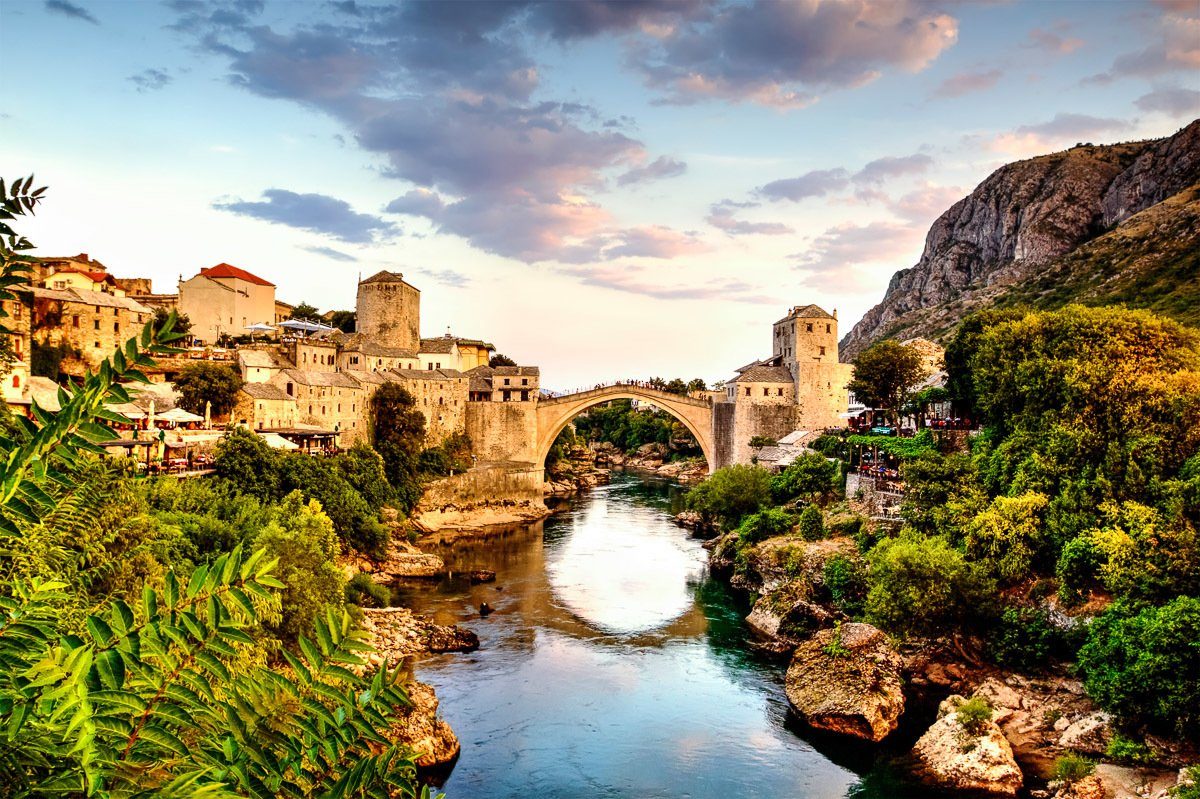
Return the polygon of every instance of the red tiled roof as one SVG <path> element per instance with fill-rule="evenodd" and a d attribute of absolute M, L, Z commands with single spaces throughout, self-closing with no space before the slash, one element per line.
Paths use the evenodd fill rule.
<path fill-rule="evenodd" d="M 201 274 L 210 278 L 234 278 L 255 284 L 265 286 L 272 286 L 276 285 L 238 267 L 225 263 L 220 263 L 218 265 L 200 270 Z"/>

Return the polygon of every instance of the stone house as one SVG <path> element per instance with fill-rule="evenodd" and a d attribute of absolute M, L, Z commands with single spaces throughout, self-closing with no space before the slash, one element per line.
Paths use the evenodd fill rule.
<path fill-rule="evenodd" d="M 245 270 L 222 262 L 215 266 L 201 269 L 197 275 L 186 281 L 180 281 L 178 307 L 191 321 L 193 338 L 205 344 L 217 343 L 222 336 L 237 336 L 245 334 L 248 326 L 259 323 L 270 322 L 275 319 L 275 285 Z"/>
<path fill-rule="evenodd" d="M 357 334 L 335 334 L 330 338 L 338 344 L 338 367 L 343 370 L 353 370 L 369 372 L 383 372 L 395 369 L 420 369 L 420 361 L 416 351 L 383 344 L 356 333 Z"/>
<path fill-rule="evenodd" d="M 420 290 L 403 280 L 403 274 L 381 271 L 358 283 L 356 302 L 356 331 L 371 340 L 382 345 L 416 352 L 420 345 Z"/>
<path fill-rule="evenodd" d="M 129 338 L 137 334 L 153 314 L 153 310 L 133 299 L 104 291 L 69 289 L 60 290 L 35 287 L 23 290 L 32 296 L 31 335 L 39 344 L 56 346 L 65 343 L 79 352 L 82 365 L 88 369 L 94 369 Z"/>
<path fill-rule="evenodd" d="M 274 346 L 266 347 L 240 347 L 237 352 L 239 372 L 246 383 L 264 383 L 268 382 L 283 369 L 294 367 L 294 363 L 290 360 Z"/>
<path fill-rule="evenodd" d="M 237 424 L 256 430 L 290 428 L 296 425 L 297 402 L 280 387 L 272 383 L 257 382 L 243 384 L 239 392 L 230 418 Z"/>
<path fill-rule="evenodd" d="M 31 372 L 31 360 L 32 340 L 31 331 L 32 309 L 32 295 L 27 292 L 16 292 L 15 299 L 2 301 L 3 310 L 8 314 L 3 320 L 4 325 L 11 331 L 8 335 L 9 348 L 14 359 L 2 377 L 2 396 L 5 403 L 13 408 L 23 407 L 29 404 L 28 394 Z"/>
<path fill-rule="evenodd" d="M 269 383 L 283 390 L 286 396 L 296 398 L 296 422 L 340 433 L 339 443 L 344 446 L 351 445 L 366 429 L 364 420 L 366 397 L 360 383 L 349 375 L 334 371 L 316 371 L 309 369 L 290 368 L 281 371 Z"/>

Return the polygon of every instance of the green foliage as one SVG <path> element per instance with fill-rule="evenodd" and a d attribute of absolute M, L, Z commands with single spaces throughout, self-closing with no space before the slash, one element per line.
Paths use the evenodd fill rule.
<path fill-rule="evenodd" d="M 1030 575 L 1035 557 L 1043 545 L 1041 516 L 1048 502 L 1046 496 L 1036 493 L 1028 493 L 1013 497 L 996 497 L 988 507 L 979 513 L 966 526 L 965 553 L 979 563 L 1002 583 L 1009 584 L 1025 579 Z"/>
<path fill-rule="evenodd" d="M 946 384 L 956 409 L 960 415 L 973 419 L 977 417 L 977 391 L 974 378 L 973 361 L 978 351 L 985 330 L 995 325 L 1021 318 L 1026 312 L 1020 309 L 985 309 L 965 317 L 946 346 L 944 356 L 944 364 L 947 375 Z"/>
<path fill-rule="evenodd" d="M 391 592 L 387 587 L 376 582 L 370 574 L 358 572 L 347 583 L 345 589 L 345 602 L 366 608 L 385 608 L 391 605 Z"/>
<path fill-rule="evenodd" d="M 1007 607 L 993 625 L 988 626 L 987 650 L 989 657 L 999 665 L 1022 670 L 1028 670 L 1043 667 L 1052 659 L 1073 657 L 1081 641 L 1079 637 L 1087 631 L 1081 624 L 1077 630 L 1062 630 L 1051 624 L 1045 612 L 1031 608 Z"/>
<path fill-rule="evenodd" d="M 517 366 L 517 363 L 511 358 L 505 355 L 497 353 L 492 355 L 489 361 L 489 366 L 493 368 L 501 366 Z"/>
<path fill-rule="evenodd" d="M 371 397 L 371 408 L 373 446 L 383 459 L 385 475 L 395 492 L 395 499 L 400 511 L 406 514 L 419 502 L 421 491 L 418 463 L 425 436 L 425 420 L 410 393 L 397 383 L 384 383 Z"/>
<path fill-rule="evenodd" d="M 224 416 L 232 410 L 243 381 L 236 369 L 230 365 L 212 362 L 195 362 L 185 366 L 175 381 L 175 386 L 179 394 L 179 405 L 192 413 L 203 414 L 207 403 L 211 403 L 212 413 L 217 416 Z"/>
<path fill-rule="evenodd" d="M 346 614 L 331 614 L 317 623 L 315 639 L 302 638 L 298 655 L 287 654 L 290 673 L 258 666 L 233 670 L 240 652 L 253 643 L 247 631 L 281 586 L 261 551 L 245 559 L 236 551 L 194 571 L 184 583 L 169 573 L 162 591 L 147 588 L 135 605 L 117 599 L 88 618 L 84 635 L 69 634 L 59 626 L 56 607 L 63 598 L 63 582 L 17 581 L 0 601 L 0 706 L 6 714 L 6 742 L 2 754 L 6 783 L 25 794 L 129 796 L 362 796 L 388 797 L 390 789 L 413 797 L 415 768 L 410 758 L 382 735 L 393 709 L 405 702 L 398 672 L 379 671 L 358 677 L 346 667 L 366 664 L 361 654 L 369 650 Z"/>
<path fill-rule="evenodd" d="M 1200 765 L 1192 765 L 1182 770 L 1183 779 L 1175 786 L 1168 789 L 1168 796 L 1172 799 L 1200 799 Z"/>
<path fill-rule="evenodd" d="M 755 449 L 759 449 L 764 447 L 773 446 L 777 443 L 775 439 L 765 436 L 758 435 L 751 437 L 749 442 L 749 446 Z"/>
<path fill-rule="evenodd" d="M 57 381 L 63 373 L 62 368 L 63 361 L 74 358 L 79 358 L 81 353 L 67 341 L 62 341 L 56 345 L 34 339 L 31 343 L 30 366 L 31 375 L 47 377 Z"/>
<path fill-rule="evenodd" d="M 860 560 L 838 555 L 826 561 L 823 572 L 823 584 L 828 592 L 831 600 L 836 607 L 852 617 L 858 616 L 862 612 L 867 590 L 866 573 Z"/>
<path fill-rule="evenodd" d="M 944 455 L 931 451 L 901 463 L 900 472 L 906 488 L 900 514 L 910 527 L 926 535 L 947 535 L 954 541 L 961 540 L 967 523 L 986 505 L 986 496 L 979 482 L 974 464 L 969 456 L 962 454 Z"/>
<path fill-rule="evenodd" d="M 698 443 L 687 429 L 667 412 L 658 410 L 634 409 L 630 400 L 617 400 L 603 405 L 594 407 L 574 420 L 577 437 L 586 442 L 607 442 L 626 452 L 633 452 L 643 445 L 653 443 L 666 445 L 672 447 L 672 457 L 679 458 L 693 457 L 701 454 Z M 662 384 L 661 389 L 665 390 L 666 384 Z"/>
<path fill-rule="evenodd" d="M 1095 582 L 1099 567 L 1103 560 L 1103 554 L 1091 538 L 1084 536 L 1070 541 L 1063 547 L 1056 565 L 1056 574 L 1059 580 L 1059 597 L 1068 604 L 1078 603 L 1083 597 L 1083 591 Z"/>
<path fill-rule="evenodd" d="M 1151 749 L 1146 743 L 1136 741 L 1116 732 L 1112 737 L 1106 748 L 1105 756 L 1114 761 L 1130 765 L 1145 765 L 1153 762 L 1155 758 Z"/>
<path fill-rule="evenodd" d="M 445 438 L 437 447 L 427 448 L 420 453 L 418 467 L 421 474 L 428 476 L 442 476 L 454 473 L 460 473 L 471 468 L 471 440 L 465 433 L 457 432 Z"/>
<path fill-rule="evenodd" d="M 846 658 L 850 657 L 852 653 L 842 642 L 842 624 L 839 619 L 834 626 L 830 642 L 822 647 L 822 652 L 830 658 Z"/>
<path fill-rule="evenodd" d="M 838 464 L 817 453 L 807 453 L 800 456 L 779 473 L 771 479 L 771 493 L 774 501 L 782 504 L 797 498 L 801 498 L 812 501 L 824 501 L 838 491 Z"/>
<path fill-rule="evenodd" d="M 780 508 L 768 508 L 750 514 L 743 518 L 737 530 L 740 541 L 744 544 L 753 544 L 769 538 L 784 535 L 791 531 L 796 522 L 795 517 Z"/>
<path fill-rule="evenodd" d="M 1173 730 L 1182 734 L 1194 734 L 1200 730 L 1200 650 L 1196 631 L 1200 629 L 1200 598 L 1180 597 L 1160 607 L 1146 607 L 1136 611 L 1129 603 L 1118 602 L 1090 625 L 1086 642 L 1079 654 L 1078 665 L 1084 676 L 1088 694 L 1102 707 L 1120 718 L 1143 721 L 1160 730 Z"/>
<path fill-rule="evenodd" d="M 985 610 L 995 592 L 994 587 L 975 565 L 970 563 L 943 538 L 907 533 L 896 538 L 881 540 L 868 554 L 870 587 L 866 605 L 867 618 L 878 626 L 901 635 L 914 634 L 938 635 L 953 632 L 966 623 L 976 620 Z"/>
<path fill-rule="evenodd" d="M 341 475 L 363 498 L 371 508 L 381 508 L 394 502 L 394 492 L 384 472 L 384 464 L 380 455 L 367 444 L 359 442 L 349 449 L 341 452 L 333 458 L 333 465 Z"/>
<path fill-rule="evenodd" d="M 332 312 L 328 323 L 331 326 L 346 333 L 351 333 L 355 332 L 356 326 L 356 312 L 351 310 L 338 310 Z"/>
<path fill-rule="evenodd" d="M 276 637 L 288 644 L 294 644 L 301 634 L 312 635 L 312 621 L 325 615 L 326 610 L 340 611 L 344 602 L 345 580 L 335 561 L 340 551 L 340 545 L 332 523 L 316 500 L 305 501 L 300 491 L 292 491 L 276 506 L 274 517 L 255 537 L 253 545 L 278 562 L 274 573 L 282 583 L 280 621 L 264 624 Z"/>
<path fill-rule="evenodd" d="M 759 466 L 738 464 L 720 469 L 689 491 L 685 498 L 685 504 L 708 521 L 716 521 L 726 530 L 735 529 L 744 517 L 761 509 L 769 503 L 771 474 Z"/>
<path fill-rule="evenodd" d="M 185 337 L 189 335 L 192 328 L 192 324 L 188 316 L 175 310 L 174 331 L 181 336 Z M 155 309 L 153 320 L 156 328 L 161 328 L 171 316 L 172 310 L 164 307 L 160 307 Z"/>
<path fill-rule="evenodd" d="M 315 322 L 321 323 L 324 321 L 317 307 L 303 301 L 294 307 L 289 318 L 295 320 Z"/>
<path fill-rule="evenodd" d="M 826 534 L 822 510 L 815 505 L 807 505 L 801 513 L 799 519 L 799 532 L 802 538 L 809 541 L 816 541 L 825 538 Z"/>
<path fill-rule="evenodd" d="M 862 402 L 868 406 L 898 412 L 905 404 L 911 391 L 921 382 L 925 375 L 923 361 L 916 349 L 889 339 L 878 342 L 861 353 L 854 361 L 853 377 L 847 388 Z"/>
<path fill-rule="evenodd" d="M 969 735 L 976 736 L 981 735 L 986 729 L 992 717 L 993 709 L 986 699 L 979 697 L 971 697 L 958 706 L 955 712 L 958 723 Z"/>
<path fill-rule="evenodd" d="M 1094 773 L 1095 769 L 1095 762 L 1083 756 L 1068 754 L 1056 759 L 1053 770 L 1053 779 L 1069 786 Z"/>
<path fill-rule="evenodd" d="M 847 444 L 854 446 L 860 446 L 867 450 L 876 449 L 905 461 L 928 455 L 936 451 L 936 447 L 932 432 L 926 429 L 911 437 L 890 436 L 879 434 L 855 434 L 847 436 L 845 440 Z"/>

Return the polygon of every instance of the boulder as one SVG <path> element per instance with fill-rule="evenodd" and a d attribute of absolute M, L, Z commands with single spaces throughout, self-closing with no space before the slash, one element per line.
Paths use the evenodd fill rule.
<path fill-rule="evenodd" d="M 1070 783 L 1056 783 L 1051 786 L 1057 788 L 1053 794 L 1053 799 L 1106 799 L 1105 790 L 1099 779 L 1094 775 L 1090 775 Z"/>
<path fill-rule="evenodd" d="M 1097 711 L 1072 721 L 1063 731 L 1058 740 L 1058 746 L 1085 754 L 1104 754 L 1112 738 L 1112 720 L 1108 713 Z"/>
<path fill-rule="evenodd" d="M 426 684 L 414 680 L 404 686 L 411 705 L 399 709 L 387 734 L 388 738 L 407 747 L 417 754 L 415 762 L 418 767 L 427 768 L 445 765 L 455 760 L 460 752 L 459 741 L 450 727 L 437 713 L 439 703 L 433 688 Z"/>
<path fill-rule="evenodd" d="M 802 599 L 792 599 L 787 596 L 787 591 L 759 597 L 745 621 L 758 640 L 753 643 L 756 648 L 777 654 L 790 653 L 815 631 L 833 626 L 838 617 L 822 606 Z"/>
<path fill-rule="evenodd" d="M 479 639 L 472 631 L 453 625 L 438 625 L 425 617 L 417 615 L 407 608 L 396 607 L 380 609 L 363 609 L 363 626 L 377 652 L 372 657 L 394 663 L 407 656 L 425 653 L 472 652 L 479 648 Z"/>
<path fill-rule="evenodd" d="M 895 730 L 904 708 L 904 698 L 901 688 L 901 659 L 889 644 L 884 633 L 871 625 L 851 623 L 820 631 L 796 648 L 786 675 L 785 688 L 788 701 L 812 728 L 878 742 Z"/>
<path fill-rule="evenodd" d="M 939 708 L 939 718 L 918 740 L 912 751 L 914 776 L 926 783 L 940 789 L 998 796 L 1016 796 L 1023 783 L 1023 775 L 1016 762 L 1007 739 L 994 721 L 985 721 L 979 734 L 970 734 L 959 722 L 957 708 L 964 700 L 959 696 L 950 696 Z"/>

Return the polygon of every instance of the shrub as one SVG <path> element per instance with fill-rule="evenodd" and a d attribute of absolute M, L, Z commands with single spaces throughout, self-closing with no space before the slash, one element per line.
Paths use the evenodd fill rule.
<path fill-rule="evenodd" d="M 823 572 L 823 582 L 834 605 L 849 615 L 856 616 L 861 613 L 866 593 L 866 576 L 861 562 L 839 555 L 827 560 Z"/>
<path fill-rule="evenodd" d="M 1041 545 L 1041 516 L 1048 502 L 1047 496 L 1035 493 L 1027 493 L 1016 497 L 997 496 L 986 509 L 975 516 L 966 526 L 965 548 L 967 555 L 981 564 L 1002 582 L 1010 584 L 1029 576 Z"/>
<path fill-rule="evenodd" d="M 959 724 L 969 735 L 976 736 L 981 734 L 987 729 L 987 724 L 991 721 L 993 710 L 989 702 L 981 697 L 973 697 L 962 703 L 956 710 L 956 717 Z"/>
<path fill-rule="evenodd" d="M 347 583 L 345 589 L 345 601 L 360 607 L 384 608 L 391 606 L 391 592 L 387 587 L 376 582 L 370 574 L 358 572 Z"/>
<path fill-rule="evenodd" d="M 1058 758 L 1055 762 L 1053 772 L 1053 779 L 1069 786 L 1090 775 L 1095 772 L 1095 762 L 1085 757 L 1072 754 L 1068 754 Z"/>
<path fill-rule="evenodd" d="M 809 505 L 801 512 L 799 520 L 799 533 L 805 540 L 814 541 L 823 539 L 825 535 L 825 530 L 822 511 L 815 505 Z"/>
<path fill-rule="evenodd" d="M 1059 596 L 1065 603 L 1075 604 L 1082 600 L 1084 591 L 1094 584 L 1102 558 L 1102 554 L 1090 537 L 1085 535 L 1068 542 L 1061 550 L 1056 567 L 1056 574 L 1059 580 Z"/>
<path fill-rule="evenodd" d="M 821 500 L 829 497 L 835 490 L 837 486 L 838 466 L 836 461 L 831 461 L 817 453 L 808 453 L 799 457 L 771 480 L 771 494 L 774 501 L 781 504 L 796 498 Z"/>
<path fill-rule="evenodd" d="M 1086 642 L 1079 654 L 1078 662 L 1088 693 L 1101 707 L 1126 720 L 1143 721 L 1160 730 L 1174 730 L 1182 734 L 1194 734 L 1200 730 L 1200 648 L 1197 644 L 1197 632 L 1200 628 L 1200 598 L 1180 597 L 1161 607 L 1148 607 L 1138 611 L 1125 602 L 1119 602 L 1090 625 Z"/>
<path fill-rule="evenodd" d="M 743 519 L 737 530 L 740 541 L 744 544 L 753 544 L 766 539 L 789 533 L 795 524 L 795 517 L 780 508 L 770 508 L 750 514 Z"/>
<path fill-rule="evenodd" d="M 827 526 L 830 537 L 844 537 L 855 538 L 861 534 L 864 526 L 864 517 L 857 515 L 850 515 L 848 516 L 840 516 L 830 521 Z"/>
<path fill-rule="evenodd" d="M 882 540 L 868 554 L 870 587 L 866 607 L 867 618 L 879 626 L 902 635 L 914 633 L 936 635 L 948 632 L 986 612 L 987 603 L 994 594 L 994 586 L 971 564 L 942 537 L 927 538 L 910 532 L 897 538 Z"/>
<path fill-rule="evenodd" d="M 1053 658 L 1071 658 L 1079 646 L 1079 636 L 1087 631 L 1081 625 L 1078 630 L 1062 630 L 1051 624 L 1045 612 L 1031 608 L 1008 607 L 990 628 L 987 649 L 992 660 L 1000 665 L 1020 669 L 1030 669 L 1043 666 Z"/>
<path fill-rule="evenodd" d="M 351 448 L 338 454 L 332 461 L 340 474 L 363 498 L 373 510 L 378 510 L 394 501 L 394 492 L 386 477 L 382 458 L 370 447 L 360 442 Z"/>
<path fill-rule="evenodd" d="M 1118 733 L 1113 735 L 1106 748 L 1105 755 L 1112 760 L 1126 764 L 1141 765 L 1150 763 L 1154 761 L 1154 755 L 1150 747 L 1146 744 L 1129 738 Z"/>
<path fill-rule="evenodd" d="M 1193 765 L 1182 770 L 1181 780 L 1177 785 L 1168 789 L 1168 796 L 1172 799 L 1200 799 L 1200 765 Z"/>
<path fill-rule="evenodd" d="M 690 490 L 685 499 L 686 507 L 699 513 L 707 520 L 717 520 L 725 530 L 735 529 L 744 517 L 761 509 L 769 502 L 771 473 L 758 466 L 740 464 L 719 469 L 704 481 Z"/>
<path fill-rule="evenodd" d="M 380 522 L 377 509 L 371 507 L 358 491 L 325 459 L 319 459 L 300 453 L 289 453 L 280 458 L 278 468 L 280 489 L 283 493 L 299 490 L 306 497 L 318 500 L 324 513 L 331 519 L 338 534 L 348 546 L 373 557 L 382 557 L 386 552 L 390 537 L 388 528 Z"/>

